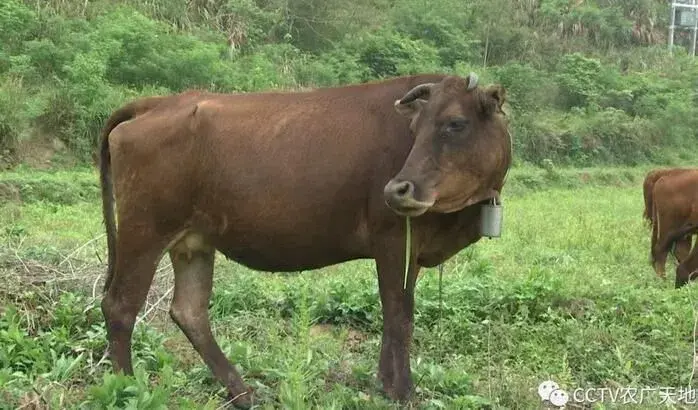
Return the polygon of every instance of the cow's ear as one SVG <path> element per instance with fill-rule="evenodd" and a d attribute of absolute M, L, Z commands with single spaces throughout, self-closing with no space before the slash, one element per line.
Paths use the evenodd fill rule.
<path fill-rule="evenodd" d="M 394 104 L 395 110 L 401 115 L 413 119 L 420 113 L 427 101 L 422 99 L 417 99 L 405 103 L 401 103 L 402 100 L 396 100 Z"/>
<path fill-rule="evenodd" d="M 397 112 L 404 116 L 414 120 L 421 111 L 429 98 L 435 85 L 434 83 L 424 83 L 414 87 L 410 90 L 400 99 L 395 101 L 394 106 Z"/>
<path fill-rule="evenodd" d="M 483 90 L 480 96 L 480 102 L 482 111 L 486 116 L 490 116 L 496 113 L 504 113 L 502 108 L 506 100 L 506 92 L 505 88 L 499 85 L 492 85 Z"/>

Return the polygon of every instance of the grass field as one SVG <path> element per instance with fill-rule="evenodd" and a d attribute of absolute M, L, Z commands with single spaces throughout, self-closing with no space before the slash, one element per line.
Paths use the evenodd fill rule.
<path fill-rule="evenodd" d="M 673 287 L 674 261 L 667 263 L 668 280 L 657 279 L 649 263 L 649 230 L 641 218 L 643 205 L 641 183 L 646 169 L 547 170 L 519 168 L 512 171 L 506 190 L 503 238 L 484 240 L 458 254 L 444 266 L 442 302 L 440 306 L 438 269 L 423 270 L 417 288 L 415 340 L 412 350 L 412 367 L 417 390 L 413 408 L 541 408 L 536 389 L 543 380 L 553 379 L 571 394 L 575 388 L 625 387 L 684 388 L 691 382 L 693 359 L 693 308 L 698 295 L 692 285 L 676 291 Z M 52 172 L 22 169 L 0 175 L 0 408 L 198 408 L 215 409 L 223 404 L 222 389 L 167 315 L 173 277 L 165 257 L 134 335 L 136 378 L 111 375 L 109 362 L 100 362 L 107 341 L 99 305 L 106 256 L 96 175 L 92 170 Z M 220 257 L 217 262 L 216 281 L 210 310 L 218 339 L 228 357 L 237 363 L 245 380 L 256 389 L 259 408 L 379 409 L 396 407 L 382 396 L 375 378 L 382 322 L 373 262 L 359 261 L 298 274 L 275 275 L 250 271 Z M 660 394 L 655 390 L 634 408 L 659 408 Z M 629 408 L 606 400 L 601 408 Z"/>

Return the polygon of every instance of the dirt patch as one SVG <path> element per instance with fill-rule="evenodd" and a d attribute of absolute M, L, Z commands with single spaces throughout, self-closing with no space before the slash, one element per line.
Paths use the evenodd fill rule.
<path fill-rule="evenodd" d="M 328 324 L 317 324 L 310 327 L 309 332 L 310 337 L 314 338 L 318 337 L 327 336 L 332 336 L 333 330 L 333 326 Z"/>
<path fill-rule="evenodd" d="M 17 148 L 17 157 L 19 161 L 35 168 L 43 169 L 47 169 L 51 167 L 53 158 L 56 152 L 63 150 L 66 147 L 58 140 L 56 138 L 54 143 L 50 138 L 35 137 L 28 140 L 22 141 Z"/>
<path fill-rule="evenodd" d="M 4 182 L 0 182 L 0 203 L 7 202 L 21 202 L 21 198 L 19 189 L 15 186 L 11 184 Z"/>
<path fill-rule="evenodd" d="M 180 330 L 176 328 L 176 332 L 172 332 L 169 336 L 163 343 L 164 347 L 175 356 L 183 368 L 190 368 L 196 365 L 202 364 L 203 362 L 201 358 L 193 347 L 189 341 Z"/>
<path fill-rule="evenodd" d="M 21 398 L 19 409 L 30 410 L 48 409 L 48 406 L 42 406 L 42 401 L 40 396 L 33 392 L 30 392 Z"/>
<path fill-rule="evenodd" d="M 368 335 L 365 334 L 357 330 L 349 329 L 347 336 L 345 340 L 345 344 L 346 348 L 350 351 L 356 351 L 360 350 L 362 344 L 368 339 Z"/>
<path fill-rule="evenodd" d="M 311 338 L 320 338 L 325 337 L 334 338 L 342 344 L 340 356 L 342 357 L 327 373 L 325 387 L 326 391 L 332 390 L 334 384 L 339 384 L 356 388 L 360 388 L 365 387 L 355 380 L 353 374 L 351 357 L 362 350 L 362 344 L 368 339 L 368 335 L 360 331 L 350 328 L 340 334 L 346 334 L 342 341 L 341 335 L 335 335 L 340 328 L 329 324 L 317 324 L 310 327 L 309 334 Z"/>
<path fill-rule="evenodd" d="M 349 360 L 341 360 L 338 365 L 328 370 L 326 377 L 325 390 L 328 391 L 332 390 L 334 384 L 348 385 L 357 385 L 353 379 L 352 374 L 352 369 Z"/>
<path fill-rule="evenodd" d="M 359 350 L 363 342 L 368 339 L 369 336 L 360 331 L 349 328 L 343 342 L 343 348 L 348 351 L 354 352 Z M 310 327 L 309 332 L 310 337 L 314 338 L 323 337 L 332 337 L 336 331 L 336 327 L 329 324 L 317 324 Z"/>
<path fill-rule="evenodd" d="M 592 300 L 584 298 L 573 298 L 571 299 L 562 299 L 554 301 L 552 305 L 556 308 L 577 319 L 583 319 L 587 313 L 592 312 L 595 308 L 595 304 Z"/>
<path fill-rule="evenodd" d="M 65 144 L 59 138 L 43 136 L 36 136 L 20 142 L 17 147 L 16 152 L 16 156 L 18 161 L 31 167 L 39 169 L 48 169 L 60 162 L 61 165 L 71 164 L 75 162 Z"/>

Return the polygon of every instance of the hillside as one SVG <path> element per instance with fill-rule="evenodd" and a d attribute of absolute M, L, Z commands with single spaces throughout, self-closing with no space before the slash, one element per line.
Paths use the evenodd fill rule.
<path fill-rule="evenodd" d="M 632 165 L 640 163 L 672 163 L 689 161 L 698 138 L 698 64 L 680 46 L 672 58 L 667 51 L 668 3 L 657 0 L 429 0 L 355 0 L 151 0 L 147 1 L 7 0 L 0 4 L 0 161 L 6 167 L 25 161 L 32 165 L 53 166 L 89 163 L 99 129 L 113 108 L 138 95 L 175 92 L 189 88 L 206 88 L 223 92 L 336 85 L 426 71 L 441 71 L 465 74 L 473 69 L 487 82 L 500 82 L 508 89 L 517 161 L 539 164 L 546 160 L 562 165 Z"/>

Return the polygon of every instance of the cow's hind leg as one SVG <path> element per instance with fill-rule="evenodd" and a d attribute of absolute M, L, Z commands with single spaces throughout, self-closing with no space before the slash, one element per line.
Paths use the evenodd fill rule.
<path fill-rule="evenodd" d="M 660 213 L 656 203 L 654 207 L 655 216 L 653 220 L 651 244 L 651 260 L 656 274 L 659 278 L 666 279 L 665 266 L 666 265 L 667 253 L 664 249 L 660 249 L 661 239 L 665 237 L 668 233 L 666 227 L 667 223 L 667 219 L 660 219 Z"/>
<path fill-rule="evenodd" d="M 689 255 L 691 251 L 692 241 L 692 236 L 686 236 L 676 241 L 674 248 L 674 256 L 677 260 L 680 263 L 686 259 Z"/>
<path fill-rule="evenodd" d="M 238 373 L 225 356 L 212 334 L 208 312 L 208 305 L 212 290 L 213 273 L 215 249 L 204 244 L 200 238 L 192 241 L 190 237 L 182 240 L 171 249 L 170 253 L 175 275 L 175 284 L 174 295 L 170 311 L 171 317 L 182 331 L 218 380 L 227 387 L 232 403 L 236 406 L 242 408 L 250 408 L 252 400 L 252 391 L 245 386 Z"/>
<path fill-rule="evenodd" d="M 131 350 L 131 340 L 137 314 L 143 306 L 153 279 L 158 262 L 161 257 L 165 244 L 144 235 L 138 237 L 126 235 L 122 233 L 117 238 L 118 251 L 116 256 L 114 276 L 104 298 L 101 303 L 101 308 L 106 322 L 107 338 L 109 342 L 109 351 L 114 371 L 129 375 L 133 374 Z"/>

